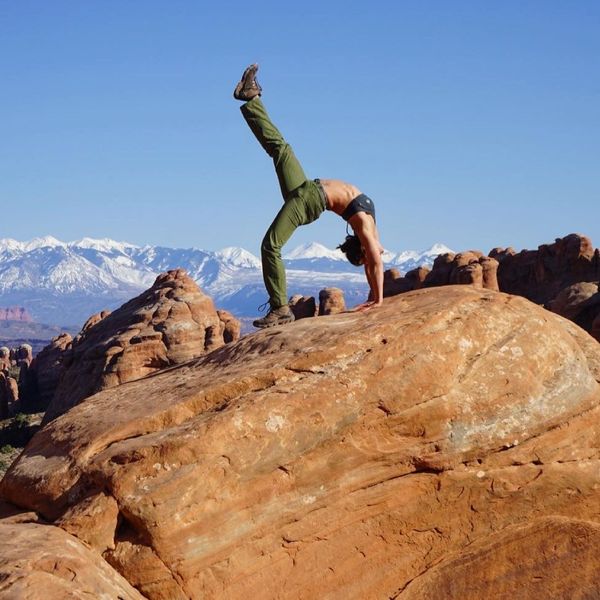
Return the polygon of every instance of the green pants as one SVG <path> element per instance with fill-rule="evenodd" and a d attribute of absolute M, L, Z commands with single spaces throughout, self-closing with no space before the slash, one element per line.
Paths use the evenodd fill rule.
<path fill-rule="evenodd" d="M 291 147 L 286 142 L 279 131 L 270 120 L 265 108 L 258 96 L 241 106 L 242 114 L 260 144 L 273 160 L 284 203 L 265 235 L 261 245 L 261 253 L 263 277 L 271 308 L 276 309 L 288 303 L 285 271 L 281 255 L 281 249 L 289 239 L 297 227 L 313 222 L 324 212 L 324 203 L 317 183 L 307 178 Z"/>

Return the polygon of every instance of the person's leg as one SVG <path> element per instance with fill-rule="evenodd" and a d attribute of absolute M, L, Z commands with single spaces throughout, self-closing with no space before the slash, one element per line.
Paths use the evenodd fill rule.
<path fill-rule="evenodd" d="M 324 209 L 318 190 L 314 182 L 308 181 L 298 188 L 286 201 L 266 233 L 261 245 L 261 253 L 263 278 L 269 297 L 271 309 L 277 309 L 288 304 L 285 270 L 280 252 L 297 227 L 313 222 L 318 218 Z"/>
<path fill-rule="evenodd" d="M 273 160 L 281 191 L 284 200 L 288 199 L 291 193 L 307 180 L 306 176 L 290 145 L 285 141 L 282 135 L 270 119 L 261 100 L 258 96 L 241 106 L 241 111 L 250 128 L 263 148 Z"/>
<path fill-rule="evenodd" d="M 261 245 L 261 253 L 263 277 L 264 283 L 269 295 L 269 301 L 272 311 L 288 304 L 285 270 L 281 256 L 281 249 L 289 239 L 297 227 L 303 224 L 305 220 L 302 199 L 296 196 L 288 200 L 281 209 L 267 231 Z"/>

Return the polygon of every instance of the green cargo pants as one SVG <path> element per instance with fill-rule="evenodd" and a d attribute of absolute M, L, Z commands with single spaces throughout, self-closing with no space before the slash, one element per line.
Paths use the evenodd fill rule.
<path fill-rule="evenodd" d="M 313 222 L 325 211 L 325 204 L 318 185 L 315 181 L 308 180 L 292 149 L 271 121 L 261 100 L 258 96 L 241 106 L 241 111 L 250 128 L 263 148 L 273 160 L 284 203 L 265 235 L 261 245 L 262 268 L 264 283 L 268 293 L 271 309 L 276 309 L 288 303 L 285 271 L 281 255 L 281 249 L 289 239 L 297 227 Z"/>

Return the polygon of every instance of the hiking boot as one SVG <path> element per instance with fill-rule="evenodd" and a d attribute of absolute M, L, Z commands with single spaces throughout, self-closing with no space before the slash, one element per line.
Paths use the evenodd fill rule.
<path fill-rule="evenodd" d="M 240 81 L 235 88 L 233 95 L 236 100 L 248 101 L 257 96 L 261 96 L 262 89 L 256 80 L 256 73 L 258 69 L 258 64 L 251 64 L 244 72 Z"/>
<path fill-rule="evenodd" d="M 266 316 L 256 320 L 253 322 L 253 326 L 257 328 L 265 328 L 272 327 L 277 325 L 289 323 L 295 320 L 294 315 L 288 305 L 285 305 L 279 308 L 269 310 Z"/>

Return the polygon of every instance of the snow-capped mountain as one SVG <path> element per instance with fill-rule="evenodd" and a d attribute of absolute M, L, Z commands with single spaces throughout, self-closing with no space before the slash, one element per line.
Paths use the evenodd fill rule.
<path fill-rule="evenodd" d="M 151 285 L 160 272 L 179 267 L 184 268 L 214 300 L 217 306 L 228 309 L 238 316 L 254 315 L 257 306 L 266 300 L 259 258 L 242 248 L 230 247 L 214 252 L 195 248 L 183 249 L 154 246 L 141 246 L 107 239 L 84 238 L 73 242 L 63 242 L 51 236 L 22 242 L 11 239 L 0 239 L 0 306 L 25 306 L 37 321 L 51 324 L 79 326 L 93 313 L 106 308 L 113 309 Z M 323 287 L 334 286 L 343 288 L 348 304 L 363 300 L 368 290 L 363 271 L 350 265 L 339 250 L 332 250 L 316 242 L 295 248 L 284 256 L 289 294 L 317 295 Z M 385 252 L 383 256 L 386 268 L 393 266 L 404 272 L 422 264 L 431 265 L 436 255 L 451 251 L 440 243 L 424 251 Z"/>

